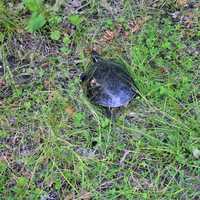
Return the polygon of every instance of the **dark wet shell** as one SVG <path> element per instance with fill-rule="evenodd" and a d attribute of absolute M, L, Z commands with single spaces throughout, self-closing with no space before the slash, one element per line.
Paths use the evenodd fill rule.
<path fill-rule="evenodd" d="M 94 64 L 86 75 L 87 77 L 85 81 L 86 85 L 87 94 L 90 99 L 97 104 L 100 105 L 107 107 L 120 107 L 128 104 L 136 95 L 132 79 L 126 71 L 124 66 L 110 61 L 100 60 L 95 63 Z"/>

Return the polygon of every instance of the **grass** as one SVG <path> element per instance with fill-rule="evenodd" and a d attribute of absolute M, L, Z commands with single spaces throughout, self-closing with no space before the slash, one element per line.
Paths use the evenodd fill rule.
<path fill-rule="evenodd" d="M 79 9 L 66 3 L 55 9 L 55 5 L 41 4 L 46 9 L 44 13 L 29 7 L 24 7 L 17 0 L 8 5 L 1 1 L 0 10 L 5 6 L 9 10 L 5 13 L 0 12 L 0 58 L 3 63 L 5 74 L 0 76 L 0 160 L 0 199 L 136 199 L 198 199 L 200 195 L 199 189 L 200 185 L 200 146 L 199 133 L 200 109 L 199 54 L 198 49 L 200 33 L 199 18 L 199 8 L 194 6 L 192 12 L 192 20 L 188 18 L 174 22 L 170 14 L 178 10 L 180 15 L 186 17 L 191 16 L 190 8 L 181 6 L 170 1 L 159 1 L 153 6 L 142 1 L 136 4 L 129 1 L 114 3 L 102 4 L 91 0 Z M 88 101 L 83 92 L 79 78 L 81 72 L 85 70 L 91 62 L 88 50 L 92 47 L 98 49 L 105 58 L 112 58 L 125 63 L 134 79 L 140 92 L 140 96 L 120 111 L 116 121 L 112 121 L 104 115 L 104 110 Z M 132 33 L 131 23 L 135 19 L 140 30 Z M 42 15 L 45 21 L 37 23 L 38 18 L 34 22 L 33 16 Z M 114 36 L 109 42 L 105 34 L 109 30 Z M 8 59 L 10 55 L 14 55 L 17 60 L 13 61 Z M 139 24 L 138 19 L 148 19 L 143 23 Z"/>

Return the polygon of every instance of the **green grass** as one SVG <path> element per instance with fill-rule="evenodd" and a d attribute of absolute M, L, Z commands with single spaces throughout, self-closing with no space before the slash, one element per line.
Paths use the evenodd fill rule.
<path fill-rule="evenodd" d="M 4 87 L 11 88 L 12 94 L 0 100 L 0 199 L 45 199 L 49 195 L 55 195 L 59 199 L 187 199 L 198 199 L 200 195 L 199 189 L 200 183 L 200 136 L 200 81 L 199 56 L 194 53 L 188 53 L 190 49 L 198 49 L 200 27 L 198 21 L 199 12 L 198 8 L 193 9 L 194 17 L 192 27 L 188 29 L 184 24 L 176 23 L 164 11 L 173 11 L 177 9 L 171 1 L 160 1 L 155 9 L 141 3 L 136 5 L 130 1 L 124 1 L 122 10 L 119 4 L 115 5 L 111 4 L 114 14 L 95 1 L 91 1 L 80 11 L 74 11 L 71 7 L 69 13 L 63 9 L 44 4 L 46 10 L 44 11 L 45 24 L 38 24 L 31 17 L 35 11 L 29 12 L 26 7 L 16 6 L 13 12 L 11 7 L 7 6 L 8 12 L 0 14 L 0 58 L 5 66 L 5 73 L 0 79 L 4 81 L 6 86 L 0 86 L 0 98 L 5 91 Z M 125 63 L 139 88 L 140 96 L 119 112 L 115 122 L 105 117 L 103 109 L 92 104 L 85 96 L 81 87 L 79 76 L 82 71 L 86 70 L 91 60 L 87 49 L 92 47 L 100 49 L 104 58 L 112 58 Z M 119 26 L 129 34 L 126 38 L 122 32 L 109 43 L 105 42 L 99 42 L 106 30 L 116 31 Z M 151 16 L 137 33 L 131 33 L 129 22 L 139 16 Z M 21 74 L 31 75 L 32 80 L 22 84 L 19 80 Z M 13 55 L 18 58 L 15 68 L 9 64 L 8 55 Z M 182 15 L 187 15 L 187 9 L 180 8 Z M 30 18 L 35 23 L 34 27 L 30 28 Z M 2 2 L 0 8 L 4 8 Z"/>

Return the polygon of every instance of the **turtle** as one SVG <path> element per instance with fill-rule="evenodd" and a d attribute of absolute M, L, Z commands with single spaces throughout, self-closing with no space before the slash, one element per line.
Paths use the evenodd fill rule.
<path fill-rule="evenodd" d="M 96 104 L 110 109 L 115 108 L 119 108 L 125 106 L 127 106 L 130 101 L 137 96 L 137 88 L 132 78 L 129 74 L 125 66 L 111 60 L 106 60 L 101 57 L 96 51 L 92 51 L 91 55 L 92 55 L 93 64 L 89 68 L 86 72 L 81 75 L 81 79 L 87 96 L 90 100 Z"/>

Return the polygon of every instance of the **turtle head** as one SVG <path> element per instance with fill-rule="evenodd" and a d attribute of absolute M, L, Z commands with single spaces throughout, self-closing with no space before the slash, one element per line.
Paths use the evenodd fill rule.
<path fill-rule="evenodd" d="M 95 51 L 94 50 L 91 52 L 91 56 L 94 63 L 98 62 L 98 61 L 102 60 L 101 56 Z"/>

